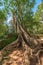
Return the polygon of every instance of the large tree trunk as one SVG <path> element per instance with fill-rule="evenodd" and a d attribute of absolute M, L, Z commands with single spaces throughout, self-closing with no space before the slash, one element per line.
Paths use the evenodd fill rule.
<path fill-rule="evenodd" d="M 31 34 L 27 32 L 21 25 L 20 23 L 17 22 L 17 21 L 14 22 L 15 19 L 14 19 L 13 22 L 16 23 L 18 25 L 16 26 L 17 30 L 19 30 L 19 31 L 17 31 L 19 34 L 21 34 L 22 37 L 25 43 L 32 49 L 32 54 L 37 54 L 39 50 L 40 51 L 40 50 L 43 50 L 43 45 L 42 46 L 40 41 L 41 41 L 41 39 L 38 40 L 38 39 L 34 38 Z M 20 47 L 22 45 L 22 43 L 20 43 Z M 15 25 L 15 24 L 14 25 Z M 19 38 L 20 39 L 20 38 Z M 22 41 L 22 40 L 21 41 Z M 42 43 L 43 44 L 43 43 Z"/>
<path fill-rule="evenodd" d="M 23 39 L 29 47 L 33 49 L 36 48 L 37 45 L 38 45 L 38 41 L 35 39 L 31 37 L 30 33 L 28 33 L 22 28 L 21 24 L 19 24 L 16 20 L 16 18 L 15 17 L 13 17 L 14 26 L 15 26 L 15 28 L 17 28 L 18 31 L 17 31 L 17 33 L 21 33 L 21 35 L 22 35 Z M 15 23 L 17 23 L 15 24 Z M 16 25 L 16 24 L 18 24 Z"/>
<path fill-rule="evenodd" d="M 17 21 L 15 21 L 15 19 L 13 18 L 13 22 L 16 32 L 20 33 L 18 34 L 18 37 L 17 40 L 5 47 L 4 49 L 1 51 L 1 56 L 2 56 L 1 61 L 2 61 L 1 63 L 3 62 L 4 59 L 3 58 L 5 58 L 6 59 L 7 58 L 8 59 L 8 57 L 2 57 L 5 56 L 7 53 L 9 57 L 12 57 L 10 58 L 9 62 L 12 62 L 13 61 L 12 58 L 15 59 L 15 56 L 16 56 L 15 54 L 15 50 L 18 52 L 16 53 L 17 54 L 17 57 L 16 58 L 18 57 L 18 55 L 22 55 L 23 54 L 23 58 L 24 60 L 28 60 L 23 62 L 22 65 L 29 65 L 29 64 L 32 65 L 33 64 L 33 65 L 36 65 L 38 63 L 38 58 L 36 54 L 38 50 L 40 50 L 41 49 L 41 46 L 40 46 L 39 41 L 36 40 L 36 39 L 33 38 L 30 33 L 29 34 L 24 30 L 24 28 L 22 28 L 21 24 L 18 23 Z M 29 50 L 26 51 L 26 49 L 22 46 L 22 38 L 28 46 L 27 47 L 29 46 L 30 47 Z M 21 60 L 22 56 L 17 61 L 20 59 L 21 62 L 22 62 Z M 31 50 L 33 50 L 33 53 L 31 54 L 32 51 Z M 41 61 L 43 61 L 43 59 L 41 58 Z M 9 65 L 10 63 L 7 62 L 6 64 L 8 63 Z M 21 45 L 23 49 L 21 49 Z M 15 61 L 14 61 L 14 64 L 15 64 Z M 21 53 L 22 50 L 23 52 Z M 18 29 L 20 30 L 18 31 Z M 14 51 L 12 51 L 13 49 Z M 28 52 L 30 50 L 30 52 Z M 6 51 L 8 52 L 6 53 Z M 18 54 L 20 52 L 20 54 Z M 43 64 L 43 62 L 41 62 Z M 12 54 L 11 51 L 12 51 Z M 12 65 L 13 63 L 11 64 Z M 15 50 L 14 49 L 15 48 Z M 43 48 L 43 47 L 42 47 Z M 28 48 L 27 48 L 28 49 Z M 18 51 L 17 50 L 18 50 Z M 21 51 L 20 51 L 21 50 Z M 19 51 L 19 52 L 18 51 Z M 25 51 L 26 51 L 26 52 Z M 14 53 L 13 52 L 14 52 Z M 28 52 L 28 53 L 27 53 Z M 34 54 L 33 54 L 34 53 Z M 38 55 L 39 56 L 39 55 Z M 12 60 L 12 61 L 11 60 Z M 6 61 L 5 61 L 6 62 Z M 20 63 L 20 62 L 19 62 Z M 30 62 L 30 63 L 29 63 Z"/>

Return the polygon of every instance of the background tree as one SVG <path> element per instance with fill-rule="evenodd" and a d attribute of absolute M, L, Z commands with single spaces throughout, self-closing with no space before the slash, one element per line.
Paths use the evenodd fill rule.
<path fill-rule="evenodd" d="M 43 33 L 43 28 L 42 30 L 43 26 L 43 3 L 42 3 L 40 4 L 39 4 L 34 16 L 34 18 L 37 24 L 36 25 L 38 34 L 39 33 Z M 38 28 L 37 26 L 38 24 Z"/>

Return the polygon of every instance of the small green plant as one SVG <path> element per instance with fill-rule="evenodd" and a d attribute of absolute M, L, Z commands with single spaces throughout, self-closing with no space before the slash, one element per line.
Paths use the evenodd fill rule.
<path fill-rule="evenodd" d="M 10 37 L 6 38 L 3 39 L 0 43 L 0 51 L 2 49 L 9 44 L 16 40 L 18 35 L 16 34 L 11 35 Z"/>

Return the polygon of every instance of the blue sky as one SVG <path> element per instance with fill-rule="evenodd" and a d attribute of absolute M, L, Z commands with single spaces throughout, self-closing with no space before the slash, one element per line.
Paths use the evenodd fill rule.
<path fill-rule="evenodd" d="M 35 7 L 34 5 L 33 11 L 35 12 L 37 10 L 37 6 L 41 3 L 41 0 L 36 0 Z"/>

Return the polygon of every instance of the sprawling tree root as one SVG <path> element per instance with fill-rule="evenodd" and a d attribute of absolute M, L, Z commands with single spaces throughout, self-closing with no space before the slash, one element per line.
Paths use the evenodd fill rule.
<path fill-rule="evenodd" d="M 26 46 L 23 40 L 23 46 L 22 44 L 21 49 L 19 43 L 22 43 L 18 41 L 20 40 L 17 39 L 16 41 L 11 44 L 10 44 L 0 51 L 0 56 L 1 54 L 0 59 L 0 65 L 29 65 L 29 59 L 30 51 L 29 53 L 30 49 L 31 48 L 28 48 L 27 44 Z"/>
<path fill-rule="evenodd" d="M 31 64 L 35 65 L 38 64 L 39 65 L 40 63 L 38 56 L 36 54 L 32 54 L 31 50 L 32 49 L 28 47 L 22 39 L 22 42 L 21 42 L 19 37 L 16 41 L 10 44 L 3 49 L 1 50 L 0 55 L 0 65 L 33 65 Z M 22 43 L 22 45 L 20 47 L 20 43 Z M 20 36 L 20 35 L 19 34 L 19 36 Z M 19 43 L 19 41 L 20 41 L 20 42 Z"/>
<path fill-rule="evenodd" d="M 40 52 L 38 51 L 43 50 L 43 41 L 41 46 L 41 43 L 39 42 L 39 40 L 37 40 L 34 38 L 30 34 L 27 33 L 17 21 L 17 26 L 16 26 L 17 29 L 17 26 L 19 27 L 19 34 L 17 40 L 14 42 L 6 46 L 5 48 L 2 49 L 0 52 L 0 65 L 36 65 L 37 64 L 39 65 L 40 64 L 40 60 L 39 60 L 40 58 L 39 58 L 39 54 Z M 25 43 L 27 43 L 25 44 Z M 26 44 L 28 44 L 26 45 Z"/>

